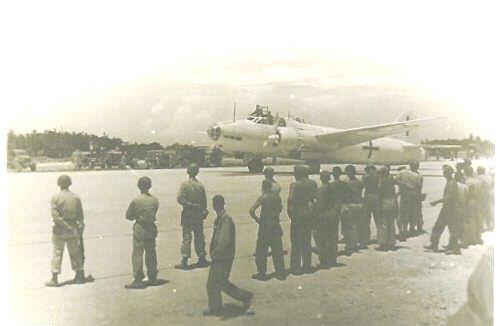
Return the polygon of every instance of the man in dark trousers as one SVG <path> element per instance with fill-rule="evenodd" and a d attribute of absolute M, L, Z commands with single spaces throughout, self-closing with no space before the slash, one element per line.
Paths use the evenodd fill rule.
<path fill-rule="evenodd" d="M 140 195 L 131 201 L 126 213 L 126 219 L 135 222 L 133 228 L 133 243 L 132 258 L 133 282 L 125 287 L 132 289 L 144 288 L 147 285 L 156 285 L 158 272 L 157 263 L 156 244 L 155 240 L 157 236 L 157 228 L 155 224 L 156 219 L 156 215 L 159 205 L 158 199 L 149 193 L 152 183 L 149 177 L 144 176 L 138 179 L 137 185 L 140 191 Z M 143 257 L 147 266 L 148 284 L 143 283 L 144 276 L 143 267 Z"/>
<path fill-rule="evenodd" d="M 210 264 L 206 259 L 205 242 L 203 228 L 203 222 L 208 214 L 206 192 L 204 186 L 196 177 L 200 169 L 197 164 L 190 164 L 187 169 L 189 180 L 183 182 L 179 190 L 177 200 L 179 204 L 184 207 L 181 214 L 182 236 L 182 244 L 181 249 L 182 261 L 174 268 L 181 269 L 189 269 L 188 260 L 191 256 L 191 243 L 194 234 L 194 244 L 196 253 L 199 259 L 196 267 L 206 267 Z"/>
<path fill-rule="evenodd" d="M 308 169 L 304 166 L 299 165 L 294 167 L 294 174 L 296 181 L 291 184 L 287 204 L 287 212 L 291 221 L 290 231 L 291 241 L 291 249 L 290 272 L 295 275 L 314 272 L 311 264 L 312 254 L 311 242 L 313 218 L 312 213 L 312 205 L 314 204 L 317 187 L 314 181 L 308 178 Z"/>
<path fill-rule="evenodd" d="M 253 296 L 251 292 L 245 290 L 237 287 L 229 281 L 230 274 L 235 255 L 235 226 L 231 217 L 226 212 L 224 208 L 225 204 L 224 197 L 220 195 L 213 196 L 213 208 L 217 216 L 214 225 L 212 239 L 210 245 L 210 255 L 212 262 L 210 266 L 207 283 L 208 305 L 208 309 L 202 313 L 207 316 L 221 316 L 223 312 L 222 298 L 221 291 L 235 299 L 243 302 L 243 307 L 246 311 L 250 307 Z"/>
<path fill-rule="evenodd" d="M 433 227 L 430 239 L 431 244 L 424 247 L 437 253 L 440 238 L 445 228 L 448 226 L 450 236 L 448 249 L 445 253 L 450 254 L 460 254 L 461 252 L 458 243 L 460 228 L 460 221 L 457 217 L 458 200 L 459 194 L 457 182 L 453 177 L 453 168 L 448 165 L 443 165 L 443 175 L 446 179 L 446 184 L 444 190 L 443 198 L 430 203 L 432 207 L 440 203 L 443 204 L 438 217 Z"/>
<path fill-rule="evenodd" d="M 271 247 L 272 252 L 272 256 L 277 278 L 283 280 L 286 278 L 285 273 L 283 248 L 282 239 L 283 234 L 279 219 L 282 208 L 282 202 L 280 196 L 274 192 L 272 182 L 268 180 L 264 180 L 262 186 L 263 193 L 257 200 L 250 210 L 250 216 L 256 221 L 259 226 L 256 246 L 255 261 L 257 268 L 257 274 L 252 275 L 252 278 L 259 280 L 266 280 L 267 258 L 268 248 Z M 257 216 L 256 211 L 260 206 L 260 217 Z"/>
<path fill-rule="evenodd" d="M 379 179 L 375 165 L 370 164 L 365 167 L 365 174 L 362 179 L 364 187 L 364 196 L 363 200 L 364 208 L 364 214 L 361 219 L 360 224 L 361 227 L 359 233 L 360 248 L 366 248 L 366 247 L 371 239 L 371 234 L 370 230 L 372 215 L 376 226 L 378 240 L 380 237 L 381 226 L 380 209 L 380 203 L 381 205 L 380 196 Z"/>
<path fill-rule="evenodd" d="M 51 287 L 59 286 L 58 279 L 58 275 L 61 271 L 62 260 L 65 246 L 67 245 L 72 268 L 75 272 L 74 283 L 80 284 L 86 282 L 84 271 L 82 234 L 84 227 L 84 219 L 82 205 L 80 198 L 68 189 L 72 183 L 71 178 L 65 174 L 58 177 L 57 183 L 60 188 L 60 192 L 52 197 L 51 204 L 51 212 L 53 223 L 53 228 L 52 241 L 53 245 L 52 274 L 52 279 L 44 285 Z"/>
<path fill-rule="evenodd" d="M 366 249 L 366 246 L 360 238 L 360 230 L 362 230 L 362 217 L 363 213 L 362 196 L 363 184 L 356 176 L 356 171 L 354 165 L 348 165 L 345 169 L 345 173 L 348 178 L 346 185 L 345 205 L 343 207 L 343 214 L 345 218 L 346 235 L 349 234 L 346 238 L 346 246 L 345 250 L 348 255 L 361 249 Z M 361 245 L 358 249 L 358 242 Z"/>

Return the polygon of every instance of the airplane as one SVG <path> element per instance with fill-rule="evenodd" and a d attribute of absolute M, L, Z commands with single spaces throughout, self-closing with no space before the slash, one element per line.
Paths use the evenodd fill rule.
<path fill-rule="evenodd" d="M 298 118 L 273 116 L 267 106 L 256 105 L 256 110 L 245 119 L 240 120 L 224 121 L 216 123 L 208 128 L 207 132 L 208 136 L 214 143 L 214 148 L 222 150 L 224 154 L 243 159 L 246 163 L 250 173 L 261 173 L 264 167 L 262 159 L 268 157 L 290 158 L 305 161 L 313 173 L 319 173 L 321 163 L 380 164 L 407 164 L 412 161 L 421 161 L 425 159 L 425 150 L 419 145 L 388 136 L 406 133 L 416 128 L 423 122 L 437 118 L 410 119 L 407 115 L 405 120 L 373 125 L 347 129 L 340 129 L 309 124 Z"/>

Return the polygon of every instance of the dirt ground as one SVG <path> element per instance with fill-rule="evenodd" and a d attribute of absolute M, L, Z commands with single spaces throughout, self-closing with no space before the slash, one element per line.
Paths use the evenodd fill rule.
<path fill-rule="evenodd" d="M 233 216 L 237 230 L 237 256 L 230 279 L 238 285 L 255 293 L 255 301 L 249 312 L 243 314 L 232 299 L 223 297 L 229 308 L 224 319 L 201 316 L 207 304 L 205 287 L 208 269 L 181 271 L 172 268 L 180 259 L 180 209 L 175 200 L 176 192 L 185 175 L 183 170 L 128 171 L 98 171 L 69 173 L 73 179 L 73 189 L 83 200 L 86 222 L 85 240 L 86 254 L 86 271 L 95 277 L 95 282 L 82 285 L 70 285 L 49 289 L 42 284 L 50 278 L 51 241 L 50 197 L 57 191 L 56 183 L 57 173 L 21 173 L 8 175 L 8 235 L 9 300 L 11 313 L 20 324 L 81 325 L 189 325 L 201 324 L 254 325 L 444 325 L 447 316 L 456 311 L 465 301 L 467 280 L 487 245 L 470 247 L 460 256 L 448 256 L 441 253 L 428 253 L 422 248 L 429 240 L 430 231 L 438 213 L 439 207 L 431 207 L 428 201 L 440 198 L 445 180 L 439 176 L 442 162 L 423 163 L 421 172 L 425 175 L 424 190 L 428 199 L 423 205 L 426 234 L 398 243 L 399 249 L 393 252 L 378 252 L 375 245 L 350 257 L 342 256 L 338 259 L 341 266 L 307 275 L 291 276 L 285 281 L 274 279 L 265 282 L 252 280 L 249 276 L 255 272 L 253 256 L 257 228 L 248 215 L 248 210 L 260 192 L 261 176 L 248 175 L 243 168 L 218 168 L 202 170 L 199 178 L 206 186 L 209 198 L 219 192 L 226 197 L 228 212 Z M 124 285 L 131 281 L 131 224 L 123 217 L 129 202 L 137 193 L 135 185 L 138 176 L 149 175 L 153 180 L 152 193 L 161 200 L 158 217 L 159 235 L 157 241 L 159 277 L 168 280 L 167 284 L 142 290 L 125 290 Z M 282 199 L 288 196 L 288 186 L 292 179 L 290 166 L 278 167 L 277 181 L 282 185 Z M 290 249 L 288 216 L 282 214 L 284 248 Z M 70 280 L 73 276 L 66 252 L 60 280 Z M 207 246 L 211 235 L 214 216 L 212 212 L 205 223 Z M 448 237 L 446 231 L 440 243 L 445 245 Z M 273 270 L 270 258 L 267 270 Z M 486 243 L 492 235 L 485 234 Z M 376 229 L 372 224 L 372 238 Z M 289 266 L 289 255 L 284 262 Z"/>

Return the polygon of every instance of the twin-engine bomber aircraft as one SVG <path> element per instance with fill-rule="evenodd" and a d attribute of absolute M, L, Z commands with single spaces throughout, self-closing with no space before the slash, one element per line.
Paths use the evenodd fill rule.
<path fill-rule="evenodd" d="M 386 164 L 406 164 L 412 161 L 420 161 L 425 159 L 425 151 L 421 146 L 395 138 L 385 137 L 391 135 L 404 134 L 418 127 L 421 122 L 432 120 L 436 118 L 412 119 L 407 115 L 405 120 L 376 125 L 347 129 L 339 129 L 308 124 L 301 120 L 296 118 L 273 116 L 267 107 L 257 105 L 257 109 L 244 120 L 236 120 L 216 123 L 207 130 L 208 136 L 215 142 L 215 146 L 225 154 L 244 159 L 251 173 L 258 173 L 263 171 L 263 158 L 270 157 L 292 158 L 305 161 L 310 167 L 313 172 L 318 172 L 321 163 Z"/>

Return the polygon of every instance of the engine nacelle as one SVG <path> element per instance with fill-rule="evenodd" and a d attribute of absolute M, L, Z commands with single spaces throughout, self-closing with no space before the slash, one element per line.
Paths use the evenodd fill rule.
<path fill-rule="evenodd" d="M 273 141 L 277 141 L 278 145 L 279 151 L 283 153 L 287 153 L 299 150 L 302 145 L 302 141 L 300 136 L 295 128 L 279 127 L 277 130 L 276 135 L 271 135 Z"/>

